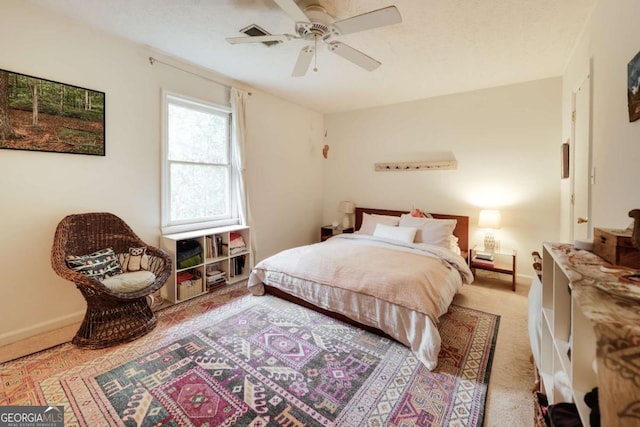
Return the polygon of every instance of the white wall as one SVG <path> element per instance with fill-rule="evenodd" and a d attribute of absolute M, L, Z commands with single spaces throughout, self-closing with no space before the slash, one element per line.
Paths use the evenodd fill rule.
<path fill-rule="evenodd" d="M 640 121 L 629 123 L 627 105 L 627 64 L 640 50 L 638 39 L 638 17 L 640 13 L 640 3 L 636 0 L 616 0 L 615 2 L 600 0 L 597 4 L 578 44 L 569 61 L 563 77 L 563 101 L 562 118 L 564 139 L 569 138 L 571 133 L 571 95 L 591 63 L 592 137 L 593 164 L 596 170 L 596 179 L 592 189 L 591 223 L 594 227 L 615 228 L 624 228 L 632 222 L 627 213 L 632 209 L 640 207 L 640 192 L 637 187 L 640 180 Z M 563 236 L 566 240 L 569 235 L 569 219 L 563 219 Z M 568 205 L 570 194 L 568 188 L 563 188 L 563 206 Z"/>
<path fill-rule="evenodd" d="M 73 284 L 58 277 L 50 267 L 50 251 L 56 224 L 67 214 L 94 211 L 110 211 L 121 217 L 149 244 L 158 245 L 160 232 L 160 88 L 222 104 L 228 104 L 228 88 L 161 64 L 149 65 L 147 49 L 93 30 L 18 0 L 3 0 L 0 13 L 0 68 L 106 92 L 106 157 L 11 150 L 0 150 L 0 200 L 1 206 L 0 243 L 0 345 L 79 320 L 86 304 Z M 322 164 L 320 155 L 323 116 L 251 88 L 253 94 L 248 105 L 247 186 L 255 200 L 252 206 L 258 240 L 258 260 L 283 248 L 315 240 L 321 222 Z"/>
<path fill-rule="evenodd" d="M 284 100 L 259 94 L 253 96 L 247 121 L 251 123 L 248 133 L 247 158 L 248 189 L 255 228 L 253 234 L 257 236 L 256 261 L 291 247 L 319 241 L 322 215 L 323 166 L 322 147 L 323 116 L 308 111 Z"/>
<path fill-rule="evenodd" d="M 502 215 L 502 228 L 495 233 L 503 250 L 514 249 L 519 253 L 517 269 L 524 275 L 532 275 L 530 252 L 541 249 L 541 241 L 559 238 L 561 107 L 561 78 L 543 80 L 375 108 L 329 115 L 325 119 L 327 134 L 325 141 L 331 147 L 326 161 L 324 222 L 329 223 L 338 217 L 337 208 L 340 200 L 352 200 L 359 206 L 406 210 L 416 207 L 430 212 L 466 215 L 470 217 L 470 243 L 482 245 L 483 233 L 476 228 L 480 208 L 498 208 Z M 413 161 L 443 158 L 452 154 L 458 162 L 457 170 L 410 172 L 374 172 L 374 163 L 388 161 Z"/>

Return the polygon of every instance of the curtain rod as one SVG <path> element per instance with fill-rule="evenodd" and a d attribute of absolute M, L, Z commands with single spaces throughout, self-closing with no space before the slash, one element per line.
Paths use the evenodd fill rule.
<path fill-rule="evenodd" d="M 210 78 L 198 73 L 182 68 L 178 66 L 161 60 L 153 57 L 150 55 L 148 59 L 151 65 L 154 65 L 155 61 L 165 65 L 184 72 L 201 78 L 208 81 L 215 83 L 224 87 L 231 90 L 231 86 L 228 85 L 214 79 Z M 252 94 L 251 92 L 247 92 L 250 97 Z"/>

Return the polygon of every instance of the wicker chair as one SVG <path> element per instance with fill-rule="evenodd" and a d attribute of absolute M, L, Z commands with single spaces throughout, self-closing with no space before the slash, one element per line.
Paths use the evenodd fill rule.
<path fill-rule="evenodd" d="M 52 267 L 58 275 L 75 283 L 87 302 L 87 309 L 82 323 L 72 342 L 77 346 L 96 349 L 131 341 L 149 332 L 155 327 L 157 319 L 147 300 L 147 296 L 160 289 L 171 273 L 171 259 L 163 250 L 145 244 L 122 219 L 110 213 L 85 213 L 66 216 L 58 225 L 55 234 L 51 255 Z M 146 246 L 149 259 L 149 270 L 155 274 L 155 281 L 145 288 L 132 292 L 117 292 L 110 289 L 101 282 L 87 275 L 75 271 L 66 266 L 66 255 L 85 255 L 107 248 L 112 248 L 116 254 L 128 253 L 129 248 Z"/>

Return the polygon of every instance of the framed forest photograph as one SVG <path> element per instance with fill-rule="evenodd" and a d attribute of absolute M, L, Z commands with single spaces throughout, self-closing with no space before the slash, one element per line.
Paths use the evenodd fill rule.
<path fill-rule="evenodd" d="M 105 156 L 105 93 L 80 87 L 0 69 L 0 148 L 8 149 L 67 153 Z"/>

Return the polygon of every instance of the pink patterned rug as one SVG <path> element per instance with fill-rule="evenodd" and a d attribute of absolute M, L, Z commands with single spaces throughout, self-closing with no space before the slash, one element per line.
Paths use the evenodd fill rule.
<path fill-rule="evenodd" d="M 81 350 L 67 344 L 1 365 L 0 405 L 62 405 L 65 409 L 65 425 L 98 426 L 303 426 L 482 426 L 487 386 L 499 322 L 499 316 L 453 305 L 438 325 L 443 341 L 437 370 L 430 372 L 402 345 L 347 325 L 272 296 L 254 297 L 241 288 L 231 288 L 171 307 L 160 312 L 158 328 L 135 342 L 104 350 Z"/>

